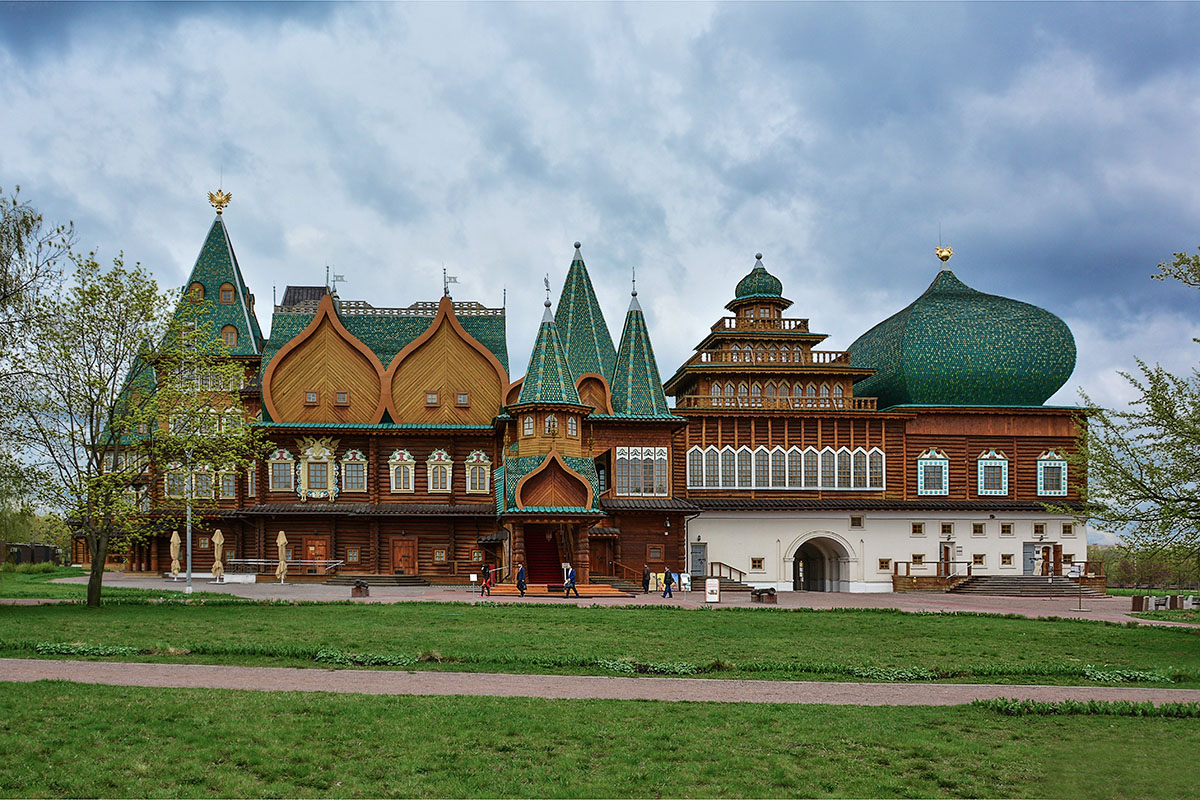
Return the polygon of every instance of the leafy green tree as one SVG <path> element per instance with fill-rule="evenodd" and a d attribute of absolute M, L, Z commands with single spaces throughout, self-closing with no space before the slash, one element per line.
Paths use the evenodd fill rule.
<path fill-rule="evenodd" d="M 12 358 L 20 378 L 1 387 L 16 422 L 12 433 L 31 456 L 40 503 L 62 514 L 74 532 L 86 540 L 92 564 L 86 602 L 99 606 L 105 563 L 111 549 L 153 534 L 172 517 L 150 504 L 164 464 L 181 469 L 205 464 L 212 470 L 240 470 L 256 454 L 261 434 L 246 422 L 238 391 L 244 378 L 243 367 L 230 359 L 223 341 L 211 331 L 209 306 L 162 290 L 140 265 L 128 266 L 120 256 L 106 269 L 93 256 L 70 255 L 75 267 L 63 294 L 45 301 L 48 306 Z M 190 511 L 191 480 L 184 474 L 186 489 L 181 505 Z"/>
<path fill-rule="evenodd" d="M 74 238 L 72 225 L 48 227 L 40 213 L 27 202 L 20 200 L 19 188 L 9 197 L 0 197 L 0 377 L 9 370 L 8 358 L 13 341 L 21 335 L 24 328 L 45 313 L 46 307 L 41 301 L 48 291 L 58 287 L 60 275 L 60 262 L 67 254 Z"/>
<path fill-rule="evenodd" d="M 1085 502 L 1077 516 L 1099 529 L 1119 534 L 1126 546 L 1146 557 L 1169 550 L 1195 553 L 1200 544 L 1200 393 L 1200 371 L 1193 369 L 1187 375 L 1176 375 L 1159 365 L 1151 365 L 1139 359 L 1137 372 L 1120 373 L 1136 392 L 1137 398 L 1124 409 L 1104 409 L 1084 394 L 1085 412 L 1079 453 L 1074 457 L 1077 475 L 1087 474 L 1086 485 L 1080 486 Z M 1176 253 L 1173 261 L 1159 263 L 1156 280 L 1171 278 L 1200 289 L 1200 254 Z"/>

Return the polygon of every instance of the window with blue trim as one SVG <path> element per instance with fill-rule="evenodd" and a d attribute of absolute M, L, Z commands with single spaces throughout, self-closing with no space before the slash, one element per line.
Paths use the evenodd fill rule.
<path fill-rule="evenodd" d="M 1054 451 L 1048 451 L 1039 456 L 1037 463 L 1037 478 L 1038 496 L 1063 496 L 1067 494 L 1067 461 Z"/>
<path fill-rule="evenodd" d="M 994 450 L 990 450 L 981 454 L 977 461 L 977 494 L 983 496 L 1008 495 L 1008 459 L 1004 453 Z"/>
<path fill-rule="evenodd" d="M 949 461 L 945 454 L 932 448 L 919 455 L 917 462 L 917 473 L 918 495 L 948 495 L 948 477 Z"/>

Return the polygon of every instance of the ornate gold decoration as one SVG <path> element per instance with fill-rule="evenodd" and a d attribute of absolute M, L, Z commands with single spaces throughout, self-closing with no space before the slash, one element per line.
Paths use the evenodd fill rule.
<path fill-rule="evenodd" d="M 954 255 L 952 247 L 939 247 L 941 246 L 935 248 L 935 255 L 944 263 L 946 262 Z"/>
<path fill-rule="evenodd" d="M 231 202 L 232 194 L 219 189 L 215 192 L 209 192 L 208 197 L 210 204 L 215 208 L 218 215 L 222 215 L 223 209 Z"/>

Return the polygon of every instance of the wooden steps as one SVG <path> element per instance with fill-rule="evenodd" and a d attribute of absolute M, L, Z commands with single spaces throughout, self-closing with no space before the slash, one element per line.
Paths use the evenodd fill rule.
<path fill-rule="evenodd" d="M 1085 586 L 1081 592 L 1078 582 L 1059 576 L 1005 576 L 985 575 L 971 577 L 949 589 L 950 593 L 1002 596 L 1028 596 L 1075 597 L 1081 594 L 1087 597 L 1103 596 Z"/>
<path fill-rule="evenodd" d="M 605 584 L 576 584 L 580 597 L 628 597 L 632 594 Z M 561 584 L 527 584 L 526 596 L 563 597 L 563 589 Z M 491 593 L 493 597 L 512 597 L 521 595 L 515 584 L 499 584 L 492 587 Z M 574 591 L 570 597 L 575 597 Z"/>
<path fill-rule="evenodd" d="M 324 581 L 326 585 L 352 586 L 357 581 L 361 580 L 372 586 L 391 586 L 426 587 L 431 585 L 429 581 L 417 575 L 360 574 L 340 574 L 330 577 Z"/>

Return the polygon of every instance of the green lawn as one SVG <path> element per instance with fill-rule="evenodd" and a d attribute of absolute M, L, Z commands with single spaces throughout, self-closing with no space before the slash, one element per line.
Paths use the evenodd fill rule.
<path fill-rule="evenodd" d="M 964 615 L 910 614 L 884 610 L 824 611 L 757 609 L 686 610 L 670 607 L 598 607 L 449 603 L 343 604 L 297 605 L 175 605 L 117 604 L 98 609 L 75 606 L 0 607 L 0 655 L 31 656 L 38 642 L 75 643 L 133 648 L 123 658 L 248 664 L 299 665 L 354 663 L 465 670 L 610 674 L 624 669 L 664 673 L 693 671 L 717 677 L 872 679 L 938 678 L 1020 682 L 1115 682 L 1114 670 L 1178 671 L 1179 686 L 1200 684 L 1200 629 L 1109 625 L 1103 623 Z M 1087 665 L 1109 672 L 1109 678 L 1083 674 Z M 345 661 L 347 653 L 381 657 Z M 412 664 L 421 655 L 427 663 Z"/>
<path fill-rule="evenodd" d="M 46 682 L 34 684 L 0 684 L 0 749 L 5 755 L 0 794 L 6 797 L 372 797 L 379 796 L 598 797 L 711 796 L 1181 798 L 1196 796 L 1194 778 L 1186 767 L 1200 746 L 1200 726 L 1187 719 L 1091 717 L 1008 717 L 980 708 L 880 708 L 439 697 L 368 696 L 112 687 Z"/>
<path fill-rule="evenodd" d="M 1138 618 L 1200 624 L 1200 611 L 1193 609 L 1188 610 L 1178 609 L 1176 610 L 1161 610 L 1149 612 L 1141 612 L 1130 614 Z"/>
<path fill-rule="evenodd" d="M 10 599 L 15 598 L 64 599 L 86 600 L 86 584 L 66 584 L 50 582 L 63 578 L 83 576 L 89 573 L 83 569 L 70 567 L 61 567 L 52 573 L 27 574 L 0 570 L 0 598 Z M 111 587 L 104 585 L 101 592 L 104 600 L 174 596 L 176 592 L 122 587 Z M 193 597 L 228 598 L 224 593 L 196 592 Z M 182 581 L 178 585 L 180 595 L 184 585 Z M 204 585 L 203 581 L 193 581 L 197 585 Z"/>

